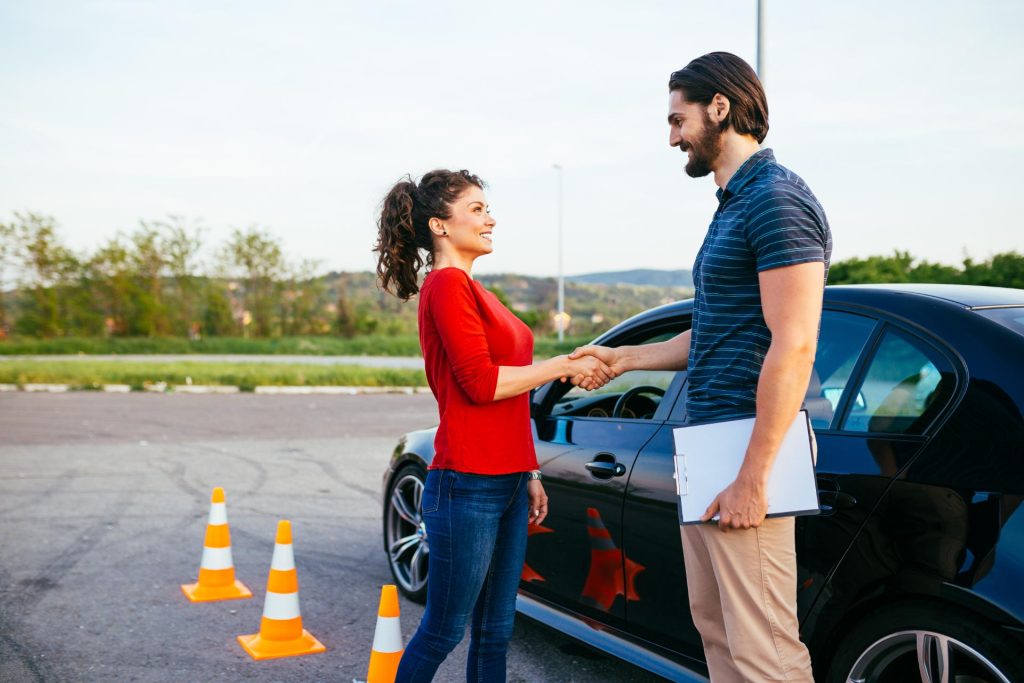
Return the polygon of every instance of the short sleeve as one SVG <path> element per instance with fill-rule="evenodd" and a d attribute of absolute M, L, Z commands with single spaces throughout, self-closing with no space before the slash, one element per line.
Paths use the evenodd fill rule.
<path fill-rule="evenodd" d="M 458 384 L 471 401 L 478 404 L 493 401 L 496 389 L 499 369 L 492 361 L 488 341 L 471 281 L 465 272 L 457 268 L 446 268 L 433 273 L 429 312 Z"/>
<path fill-rule="evenodd" d="M 751 198 L 745 224 L 747 239 L 756 257 L 756 268 L 758 272 L 801 263 L 826 262 L 827 240 L 827 223 L 823 212 L 807 191 L 787 183 L 775 183 Z"/>

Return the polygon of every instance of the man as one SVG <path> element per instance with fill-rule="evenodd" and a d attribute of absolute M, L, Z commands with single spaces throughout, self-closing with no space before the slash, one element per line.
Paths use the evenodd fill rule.
<path fill-rule="evenodd" d="M 596 354 L 617 374 L 635 369 L 688 369 L 687 408 L 691 423 L 756 415 L 755 426 L 736 481 L 719 493 L 701 519 L 706 522 L 719 515 L 718 524 L 686 525 L 681 530 L 691 612 L 702 639 L 712 681 L 812 681 L 809 653 L 799 638 L 796 610 L 796 567 L 793 517 L 766 519 L 768 475 L 783 438 L 801 406 L 812 370 L 832 241 L 825 213 L 805 182 L 775 161 L 772 150 L 759 148 L 768 131 L 768 111 L 764 90 L 751 67 L 733 54 L 718 52 L 701 56 L 669 77 L 669 143 L 687 155 L 686 173 L 695 178 L 714 173 L 719 204 L 694 265 L 695 300 L 692 329 L 666 342 L 634 347 L 581 347 L 572 354 Z"/>

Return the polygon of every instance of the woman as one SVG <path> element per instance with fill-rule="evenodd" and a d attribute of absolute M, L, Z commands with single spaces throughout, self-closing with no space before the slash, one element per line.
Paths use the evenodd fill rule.
<path fill-rule="evenodd" d="M 614 376 L 607 366 L 590 355 L 573 361 L 564 355 L 534 364 L 532 332 L 471 276 L 475 259 L 491 252 L 494 223 L 485 199 L 482 180 L 466 171 L 438 170 L 425 174 L 418 185 L 410 179 L 397 183 L 384 199 L 378 225 L 377 270 L 382 286 L 405 301 L 419 292 L 419 334 L 428 382 L 439 405 L 440 422 L 435 439 L 435 454 L 423 489 L 422 508 L 430 550 L 426 611 L 402 658 L 396 681 L 404 682 L 430 681 L 444 658 L 462 640 L 467 622 L 472 624 L 467 670 L 467 681 L 505 681 L 507 648 L 512 634 L 516 593 L 525 556 L 528 522 L 540 523 L 547 514 L 547 498 L 542 487 L 531 434 L 528 391 L 556 378 L 589 379 L 598 386 Z M 422 266 L 430 267 L 420 288 L 417 277 Z"/>

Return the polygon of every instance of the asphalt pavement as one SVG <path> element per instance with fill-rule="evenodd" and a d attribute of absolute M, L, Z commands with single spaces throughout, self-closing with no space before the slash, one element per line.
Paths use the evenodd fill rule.
<path fill-rule="evenodd" d="M 432 396 L 306 396 L 111 394 L 86 392 L 63 394 L 0 393 L 0 681 L 351 681 L 365 676 L 375 624 L 380 586 L 391 581 L 381 541 L 381 476 L 399 434 L 437 422 Z M 277 520 L 292 520 L 302 613 L 306 628 L 328 647 L 325 654 L 257 662 L 244 653 L 234 637 L 258 631 Z M 519 616 L 509 656 L 509 681 L 650 681 L 653 677 L 619 660 L 606 658 L 537 623 Z M 253 599 L 192 604 L 183 596 L 179 585 L 196 581 L 212 487 L 225 487 L 236 574 L 254 593 Z M 464 641 L 438 672 L 437 681 L 462 681 L 468 642 Z M 401 622 L 406 642 L 415 630 L 423 608 L 403 599 Z"/>

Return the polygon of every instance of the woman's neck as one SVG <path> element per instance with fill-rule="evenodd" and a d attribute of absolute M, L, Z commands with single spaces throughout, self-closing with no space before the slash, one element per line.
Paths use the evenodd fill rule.
<path fill-rule="evenodd" d="M 462 270 L 472 277 L 472 267 L 476 257 L 468 257 L 460 254 L 442 253 L 436 253 L 434 258 L 433 269 L 438 270 L 445 268 L 454 267 Z"/>

